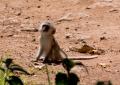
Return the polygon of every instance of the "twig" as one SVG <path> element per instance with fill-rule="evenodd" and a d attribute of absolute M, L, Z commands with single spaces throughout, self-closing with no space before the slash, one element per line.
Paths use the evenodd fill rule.
<path fill-rule="evenodd" d="M 50 75 L 47 67 L 47 64 L 45 64 L 47 76 L 48 77 L 48 81 L 49 85 L 51 85 L 50 79 Z"/>

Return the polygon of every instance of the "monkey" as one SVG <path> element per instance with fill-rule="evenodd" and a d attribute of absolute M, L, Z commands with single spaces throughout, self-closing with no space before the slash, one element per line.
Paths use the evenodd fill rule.
<path fill-rule="evenodd" d="M 36 61 L 39 61 L 40 60 L 44 63 L 58 63 L 62 62 L 63 59 L 67 58 L 73 60 L 87 60 L 97 58 L 97 56 L 80 57 L 74 58 L 69 58 L 67 54 L 61 49 L 58 43 L 55 39 L 54 35 L 56 31 L 56 30 L 52 23 L 48 22 L 50 21 L 46 21 L 42 23 L 41 24 L 38 29 L 40 32 L 40 36 L 41 34 L 40 39 L 40 43 L 36 57 Z"/>

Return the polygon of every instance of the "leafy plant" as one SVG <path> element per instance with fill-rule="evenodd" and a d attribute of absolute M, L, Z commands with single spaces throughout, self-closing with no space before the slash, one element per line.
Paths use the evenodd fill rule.
<path fill-rule="evenodd" d="M 57 73 L 55 83 L 57 85 L 77 85 L 80 80 L 79 79 L 77 75 L 71 72 L 70 72 L 73 67 L 77 65 L 86 67 L 81 63 L 82 62 L 76 63 L 71 60 L 66 58 L 66 59 L 63 60 L 62 64 L 67 73 L 60 73 L 62 72 Z M 87 70 L 87 69 L 86 68 L 86 70 Z"/>
<path fill-rule="evenodd" d="M 0 85 L 23 85 L 23 83 L 21 79 L 17 76 L 15 75 L 15 71 L 19 71 L 24 73 L 28 75 L 30 74 L 20 66 L 16 64 L 14 64 L 12 59 L 10 58 L 8 58 L 4 60 L 1 59 L 0 64 Z"/>
<path fill-rule="evenodd" d="M 98 85 L 112 85 L 111 81 L 99 81 L 95 84 Z"/>
<path fill-rule="evenodd" d="M 48 80 L 48 84 L 51 85 L 50 76 L 49 71 L 47 65 L 48 64 L 45 64 L 47 76 Z"/>

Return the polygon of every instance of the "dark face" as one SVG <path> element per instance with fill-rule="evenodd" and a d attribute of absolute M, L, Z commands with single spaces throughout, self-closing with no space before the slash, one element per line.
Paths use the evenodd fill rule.
<path fill-rule="evenodd" d="M 45 23 L 42 23 L 39 30 L 42 34 L 51 35 L 55 34 L 56 30 L 52 25 L 52 24 L 48 22 L 43 22 Z"/>
<path fill-rule="evenodd" d="M 43 25 L 42 28 L 43 32 L 48 32 L 50 28 L 48 25 Z"/>

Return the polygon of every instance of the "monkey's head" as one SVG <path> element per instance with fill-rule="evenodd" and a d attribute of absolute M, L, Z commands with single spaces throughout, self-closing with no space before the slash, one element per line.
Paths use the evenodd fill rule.
<path fill-rule="evenodd" d="M 48 34 L 55 34 L 56 29 L 53 27 L 52 23 L 51 23 L 47 21 L 42 23 L 41 24 L 41 25 L 39 29 L 41 33 Z"/>

